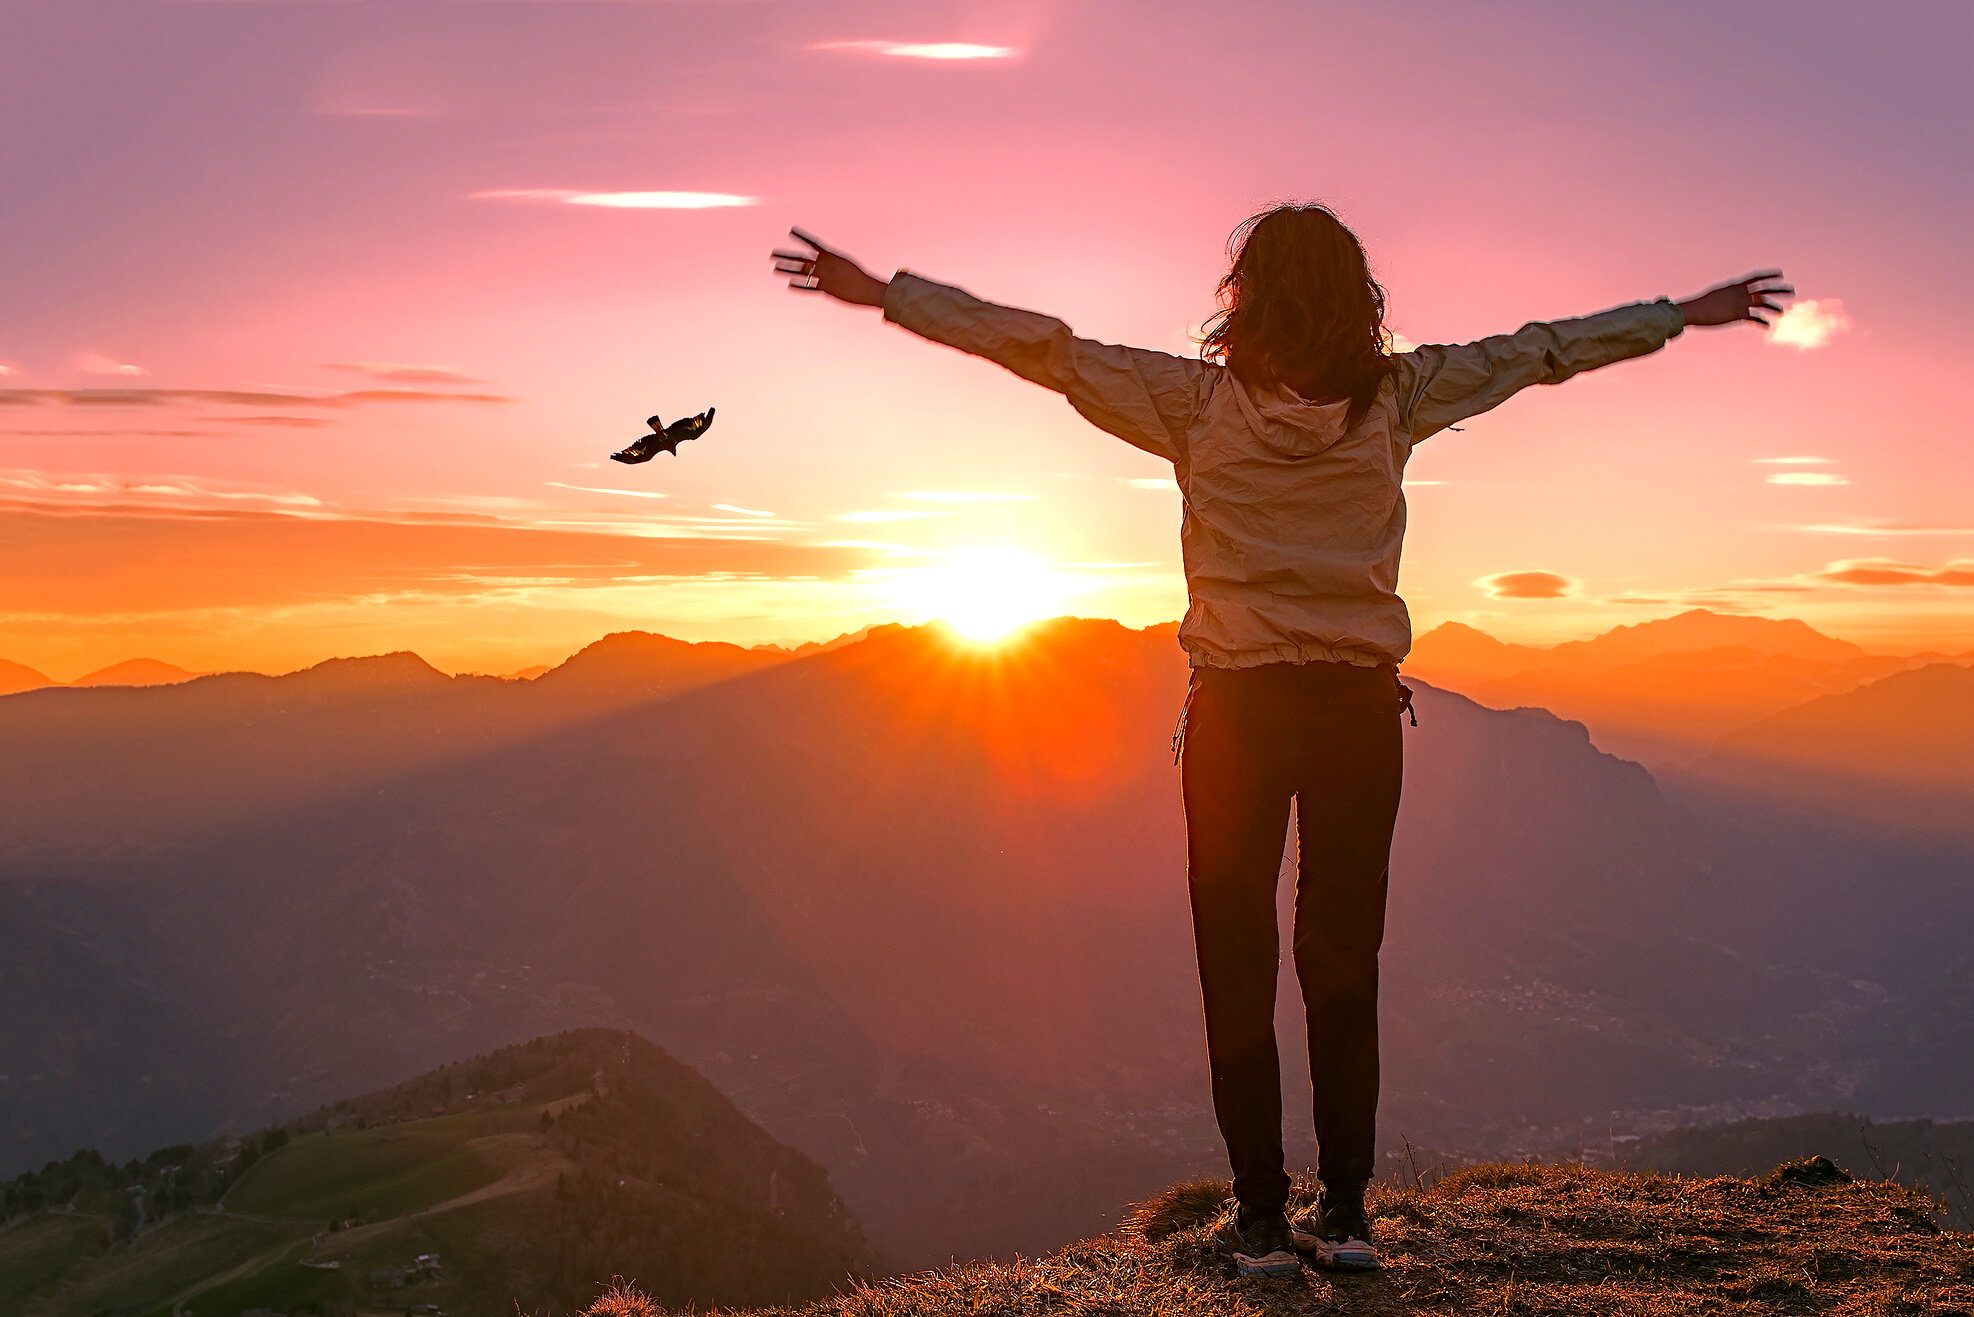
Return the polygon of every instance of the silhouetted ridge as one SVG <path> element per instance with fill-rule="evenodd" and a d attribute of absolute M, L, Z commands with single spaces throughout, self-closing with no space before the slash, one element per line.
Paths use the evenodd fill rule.
<path fill-rule="evenodd" d="M 656 697 L 787 661 L 787 654 L 773 650 L 751 650 L 723 642 L 688 642 L 644 631 L 615 632 L 583 648 L 564 662 L 535 678 L 536 684 L 549 689 L 572 686 L 634 688 Z"/>
<path fill-rule="evenodd" d="M 457 679 L 434 668 L 420 656 L 410 651 L 399 651 L 383 655 L 330 659 L 276 678 L 286 688 L 316 692 L 374 692 L 386 689 L 397 691 L 421 687 L 431 688 L 445 685 Z"/>

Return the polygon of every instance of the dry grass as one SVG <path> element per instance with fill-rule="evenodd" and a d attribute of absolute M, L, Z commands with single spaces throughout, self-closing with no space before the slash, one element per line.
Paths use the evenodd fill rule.
<path fill-rule="evenodd" d="M 1941 1233 L 1926 1197 L 1891 1185 L 1854 1183 L 1812 1169 L 1755 1181 L 1609 1174 L 1572 1167 L 1484 1166 L 1463 1171 L 1426 1190 L 1386 1191 L 1371 1203 L 1384 1269 L 1360 1276 L 1310 1272 L 1293 1278 L 1240 1280 L 1206 1240 L 1205 1229 L 1227 1193 L 1221 1182 L 1178 1185 L 1138 1209 L 1120 1233 L 1078 1243 L 1041 1260 L 970 1266 L 869 1285 L 803 1308 L 774 1310 L 782 1317 L 1305 1317 L 1331 1313 L 1560 1314 L 1869 1314 L 1875 1317 L 1974 1317 L 1974 1236 Z M 588 1317 L 659 1317 L 656 1306 L 619 1287 L 588 1310 Z"/>

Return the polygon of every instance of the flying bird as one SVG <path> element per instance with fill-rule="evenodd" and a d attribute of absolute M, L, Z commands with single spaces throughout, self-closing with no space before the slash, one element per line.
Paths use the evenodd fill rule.
<path fill-rule="evenodd" d="M 676 455 L 678 444 L 698 437 L 710 428 L 716 409 L 710 408 L 700 414 L 675 421 L 666 427 L 659 416 L 650 416 L 647 421 L 652 433 L 640 437 L 625 449 L 610 455 L 612 460 L 629 464 L 647 462 L 661 450 Z"/>

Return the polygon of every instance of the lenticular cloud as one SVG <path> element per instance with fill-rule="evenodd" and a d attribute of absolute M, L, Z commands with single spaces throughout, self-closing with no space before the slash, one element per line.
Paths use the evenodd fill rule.
<path fill-rule="evenodd" d="M 1522 571 L 1499 573 L 1477 579 L 1473 584 L 1495 599 L 1550 599 L 1574 596 L 1580 592 L 1582 583 L 1575 578 L 1548 571 Z"/>
<path fill-rule="evenodd" d="M 590 192 L 564 189 L 506 189 L 484 191 L 472 194 L 473 199 L 498 199 L 548 201 L 574 205 L 628 209 L 700 209 L 757 205 L 760 198 L 735 194 L 675 191 Z"/>
<path fill-rule="evenodd" d="M 1838 561 L 1828 565 L 1824 571 L 1811 574 L 1814 579 L 1825 582 L 1857 586 L 1941 586 L 1964 587 L 1974 586 L 1974 560 L 1963 559 L 1948 562 L 1936 568 L 1881 558 Z"/>

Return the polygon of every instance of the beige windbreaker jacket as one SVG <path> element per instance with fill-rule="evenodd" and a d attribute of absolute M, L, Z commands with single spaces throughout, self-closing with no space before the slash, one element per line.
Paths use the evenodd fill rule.
<path fill-rule="evenodd" d="M 1253 396 L 1222 365 L 1078 338 L 1057 318 L 982 301 L 963 290 L 900 271 L 882 302 L 886 318 L 926 338 L 996 362 L 1023 378 L 1063 393 L 1076 410 L 1101 429 L 1173 463 L 1184 506 L 1181 540 L 1190 604 L 1178 636 L 1193 667 L 1240 668 L 1280 662 L 1339 661 L 1363 665 L 1398 664 L 1411 648 L 1410 618 L 1396 590 L 1407 510 L 1400 483 L 1413 445 L 1455 422 L 1495 407 L 1527 385 L 1559 383 L 1583 371 L 1654 352 L 1685 327 L 1681 312 L 1668 300 L 1627 305 L 1579 319 L 1529 324 L 1517 332 L 1458 346 L 1427 345 L 1397 356 L 1398 370 L 1354 424 L 1348 424 L 1349 403 L 1311 404 L 1289 393 Z"/>

